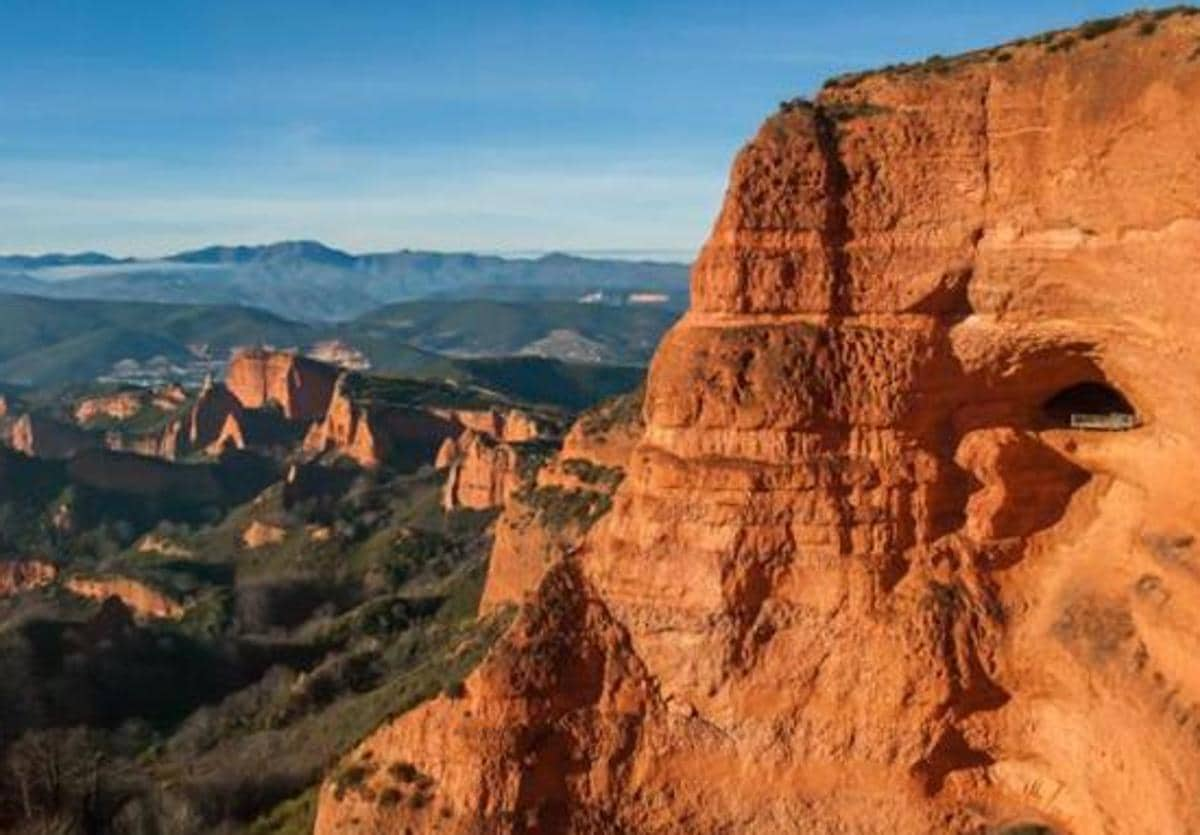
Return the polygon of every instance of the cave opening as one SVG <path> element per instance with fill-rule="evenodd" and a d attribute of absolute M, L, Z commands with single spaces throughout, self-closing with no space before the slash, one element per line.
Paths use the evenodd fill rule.
<path fill-rule="evenodd" d="M 1135 408 L 1122 393 L 1108 384 L 1101 382 L 1088 381 L 1075 384 L 1059 391 L 1044 402 L 1042 408 L 1043 416 L 1052 427 L 1092 430 L 1118 431 L 1132 429 L 1140 424 Z"/>

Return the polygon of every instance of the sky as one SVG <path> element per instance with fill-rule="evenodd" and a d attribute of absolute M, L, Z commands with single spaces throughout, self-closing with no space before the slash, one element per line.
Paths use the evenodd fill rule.
<path fill-rule="evenodd" d="M 305 237 L 358 252 L 406 248 L 488 252 L 619 251 L 690 257 L 705 237 L 718 208 L 732 155 L 782 99 L 812 94 L 830 74 L 969 49 L 1124 11 L 1129 5 L 1099 0 L 749 2 L 698 0 L 687 2 L 547 2 L 380 0 L 0 0 L 0 253 L 100 250 L 145 257 L 213 243 L 259 243 Z"/>

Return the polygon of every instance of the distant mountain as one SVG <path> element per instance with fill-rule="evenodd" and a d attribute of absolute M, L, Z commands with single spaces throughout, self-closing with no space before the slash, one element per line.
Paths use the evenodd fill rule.
<path fill-rule="evenodd" d="M 344 340 L 369 345 L 372 340 L 385 339 L 398 340 L 429 351 L 458 356 L 532 355 L 587 362 L 642 364 L 648 362 L 663 333 L 679 316 L 675 311 L 652 305 L 609 306 L 571 302 L 502 302 L 486 300 L 398 302 L 360 317 L 344 330 Z"/>
<path fill-rule="evenodd" d="M 490 359 L 507 358 L 496 373 L 515 374 L 530 391 L 562 381 L 588 381 L 581 390 L 596 391 L 595 373 L 620 381 L 641 371 L 618 374 L 574 369 L 574 365 L 642 366 L 677 314 L 664 308 L 633 305 L 619 307 L 563 302 L 437 301 L 393 304 L 347 323 L 307 324 L 288 320 L 265 311 L 230 305 L 185 305 L 141 302 L 49 299 L 33 296 L 0 294 L 0 382 L 39 387 L 90 381 L 108 376 L 134 380 L 169 377 L 195 382 L 210 371 L 219 373 L 231 348 L 257 344 L 303 349 L 335 340 L 366 357 L 375 371 L 468 379 L 494 372 Z M 573 364 L 569 374 L 554 365 L 538 365 L 543 358 Z"/>
<path fill-rule="evenodd" d="M 177 364 L 189 363 L 205 351 L 223 352 L 234 346 L 260 342 L 283 345 L 300 344 L 309 339 L 311 329 L 264 312 L 236 307 L 167 305 L 125 302 L 73 301 L 69 303 L 30 296 L 2 295 L 0 299 L 0 380 L 27 385 L 41 385 L 92 380 L 111 371 L 114 365 L 123 360 L 145 361 L 158 358 Z"/>
<path fill-rule="evenodd" d="M 62 254 L 56 253 L 33 256 L 23 255 L 0 255 L 0 269 L 21 271 L 66 266 L 94 266 L 132 263 L 134 259 L 117 259 L 98 252 L 86 252 L 74 254 Z"/>
<path fill-rule="evenodd" d="M 688 266 L 675 263 L 594 259 L 558 254 L 532 258 L 508 258 L 461 253 L 403 251 L 354 255 L 311 241 L 290 241 L 261 246 L 214 246 L 155 259 L 118 259 L 99 254 L 0 257 L 0 291 L 54 298 L 115 300 L 185 304 L 232 305 L 263 309 L 296 321 L 332 322 L 349 320 L 390 303 L 428 299 L 485 299 L 505 301 L 575 301 L 586 296 L 610 304 L 623 304 L 632 293 L 662 296 L 662 306 L 681 311 L 687 304 Z"/>
<path fill-rule="evenodd" d="M 353 256 L 315 241 L 290 241 L 261 246 L 214 246 L 172 255 L 162 260 L 176 263 L 199 264 L 241 264 L 296 261 L 303 261 L 353 269 L 357 259 Z"/>

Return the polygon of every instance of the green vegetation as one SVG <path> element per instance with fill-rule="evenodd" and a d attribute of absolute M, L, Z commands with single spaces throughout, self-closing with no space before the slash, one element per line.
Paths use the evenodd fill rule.
<path fill-rule="evenodd" d="M 310 329 L 263 312 L 236 307 L 93 301 L 62 301 L 26 296 L 0 296 L 0 379 L 30 385 L 91 380 L 110 371 L 115 363 L 126 358 L 145 360 L 159 356 L 176 363 L 186 363 L 195 358 L 187 346 L 201 343 L 217 351 L 241 344 L 258 341 L 281 345 L 299 344 L 308 335 Z"/>
<path fill-rule="evenodd" d="M 1081 25 L 1078 29 L 1079 36 L 1085 40 L 1092 40 L 1116 30 L 1130 21 L 1129 17 L 1112 17 L 1090 20 Z"/>
<path fill-rule="evenodd" d="M 510 611 L 479 622 L 475 616 L 484 580 L 490 513 L 441 511 L 438 499 L 440 475 L 427 471 L 412 475 L 332 469 L 325 471 L 330 485 L 315 487 L 316 471 L 305 488 L 279 484 L 211 522 L 161 522 L 153 529 L 160 551 L 138 551 L 127 533 L 107 547 L 72 558 L 71 570 L 118 574 L 141 580 L 188 603 L 186 616 L 178 622 L 135 622 L 121 605 L 84 602 L 55 587 L 0 601 L 0 709 L 7 718 L 0 736 L 0 824 L 43 821 L 73 811 L 58 804 L 74 795 L 47 791 L 29 807 L 10 803 L 28 751 L 57 746 L 58 724 L 86 724 L 105 776 L 122 775 L 118 782 L 98 781 L 92 808 L 179 822 L 177 831 L 307 832 L 311 827 L 316 785 L 332 764 L 377 726 L 440 693 L 460 698 L 467 676 L 511 619 Z M 249 550 L 240 544 L 241 533 L 256 519 L 285 529 L 284 541 Z M 62 474 L 62 466 L 10 456 L 18 475 Z M 427 792 L 405 790 L 396 802 L 427 803 Z M 51 476 L 42 492 L 53 500 L 62 482 Z"/>
<path fill-rule="evenodd" d="M 585 532 L 611 509 L 611 497 L 606 493 L 588 490 L 572 490 L 552 485 L 527 489 L 520 492 L 517 498 L 532 509 L 541 523 L 551 530 L 561 531 L 572 525 L 581 532 Z"/>
<path fill-rule="evenodd" d="M 1013 60 L 1013 49 L 1028 46 L 1039 46 L 1052 53 L 1070 51 L 1081 41 L 1093 41 L 1138 22 L 1137 35 L 1148 36 L 1157 31 L 1161 22 L 1175 16 L 1192 16 L 1200 14 L 1200 6 L 1179 5 L 1156 10 L 1138 10 L 1123 16 L 1104 18 L 1087 21 L 1074 28 L 1052 31 L 1014 40 L 996 47 L 971 51 L 952 56 L 933 55 L 922 61 L 887 65 L 877 69 L 848 73 L 830 78 L 823 84 L 826 89 L 853 88 L 865 79 L 880 75 L 892 76 L 946 74 L 965 66 L 992 61 L 1003 63 Z"/>
<path fill-rule="evenodd" d="M 633 365 L 646 363 L 664 332 L 678 316 L 678 310 L 652 304 L 618 306 L 557 301 L 504 302 L 484 300 L 461 301 L 419 301 L 389 305 L 357 319 L 344 335 L 345 340 L 395 338 L 423 350 L 460 357 L 514 355 L 528 350 L 551 335 L 571 333 L 579 337 L 574 348 L 569 340 L 562 342 L 557 358 Z"/>
<path fill-rule="evenodd" d="M 584 433 L 590 436 L 604 436 L 616 428 L 635 425 L 640 421 L 645 397 L 645 387 L 643 383 L 632 390 L 610 398 L 591 408 L 580 416 L 579 423 Z"/>
<path fill-rule="evenodd" d="M 891 112 L 890 108 L 874 104 L 870 102 L 835 102 L 822 103 L 821 111 L 837 122 L 845 122 L 860 118 L 867 118 L 882 115 Z"/>
<path fill-rule="evenodd" d="M 454 361 L 451 373 L 462 381 L 492 391 L 501 392 L 524 403 L 550 405 L 569 410 L 584 409 L 601 400 L 629 390 L 641 383 L 645 374 L 645 368 L 630 366 L 616 366 L 587 363 L 569 363 L 538 357 L 505 357 L 501 358 L 484 358 Z M 422 374 L 437 375 L 436 368 Z"/>
<path fill-rule="evenodd" d="M 616 488 L 624 478 L 624 472 L 618 468 L 601 466 L 585 459 L 569 459 L 562 462 L 563 470 L 586 484 L 596 485 L 610 491 Z"/>

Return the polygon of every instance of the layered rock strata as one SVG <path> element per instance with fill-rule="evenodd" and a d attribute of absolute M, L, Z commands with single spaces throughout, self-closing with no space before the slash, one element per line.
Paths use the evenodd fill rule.
<path fill-rule="evenodd" d="M 962 833 L 1042 831 L 1074 834 L 1200 831 L 1200 629 L 1196 534 L 1200 527 L 1199 422 L 1197 254 L 1200 250 L 1200 59 L 1200 17 L 1181 12 L 1108 22 L 949 60 L 839 80 L 814 103 L 795 102 L 767 121 L 735 160 L 723 209 L 693 271 L 692 309 L 659 346 L 647 384 L 644 430 L 611 508 L 572 555 L 550 570 L 510 631 L 454 698 L 442 697 L 386 724 L 349 755 L 346 764 L 379 763 L 351 789 L 331 778 L 321 790 L 316 832 L 633 832 Z M 1137 429 L 1091 433 L 1062 422 L 1044 404 L 1082 385 L 1096 386 L 1136 411 Z M 419 776 L 421 803 L 384 804 L 392 762 Z"/>

